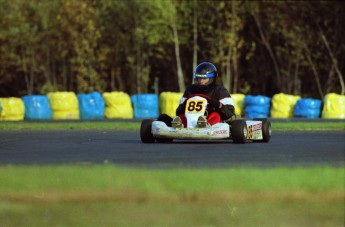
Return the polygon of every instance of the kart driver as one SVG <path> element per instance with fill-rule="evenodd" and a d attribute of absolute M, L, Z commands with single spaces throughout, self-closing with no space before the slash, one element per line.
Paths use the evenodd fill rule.
<path fill-rule="evenodd" d="M 233 116 L 235 116 L 234 103 L 230 95 L 228 90 L 223 86 L 216 83 L 217 78 L 218 74 L 217 69 L 212 63 L 208 62 L 203 62 L 196 67 L 194 73 L 194 83 L 187 88 L 180 100 L 180 104 L 176 110 L 176 115 L 171 123 L 172 127 L 179 128 L 186 127 L 187 125 L 186 118 L 184 114 L 186 106 L 187 99 L 193 96 L 198 95 L 207 98 L 209 104 L 207 108 L 207 116 L 200 116 L 197 122 L 197 127 L 202 128 L 224 121 L 230 121 Z"/>

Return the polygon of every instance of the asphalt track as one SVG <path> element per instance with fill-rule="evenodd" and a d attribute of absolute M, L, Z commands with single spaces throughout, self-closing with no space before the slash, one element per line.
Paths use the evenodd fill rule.
<path fill-rule="evenodd" d="M 172 143 L 163 143 L 145 144 L 141 143 L 138 131 L 119 131 L 113 130 L 101 131 L 89 130 L 83 131 L 69 130 L 67 131 L 0 131 L 0 165 L 82 164 L 115 164 L 123 166 L 156 168 L 205 167 L 210 168 L 248 166 L 262 167 L 283 166 L 303 166 L 324 165 L 341 166 L 345 164 L 345 131 L 296 131 L 273 131 L 271 141 L 267 143 L 256 143 L 250 142 L 243 144 L 234 144 L 231 140 L 211 141 L 185 141 L 179 140 Z"/>

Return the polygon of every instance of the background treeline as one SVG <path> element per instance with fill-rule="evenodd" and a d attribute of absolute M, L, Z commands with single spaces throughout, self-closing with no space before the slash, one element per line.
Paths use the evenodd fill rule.
<path fill-rule="evenodd" d="M 270 96 L 280 92 L 322 99 L 329 91 L 344 95 L 345 47 L 345 4 L 341 1 L 229 1 L 163 0 L 0 0 L 0 97 L 19 96 L 30 94 L 43 94 L 54 91 L 72 91 L 80 93 L 95 91 L 103 92 L 116 90 L 134 94 L 168 91 L 183 91 L 192 81 L 194 66 L 203 61 L 212 61 L 220 70 L 220 79 L 231 93 L 239 93 Z"/>

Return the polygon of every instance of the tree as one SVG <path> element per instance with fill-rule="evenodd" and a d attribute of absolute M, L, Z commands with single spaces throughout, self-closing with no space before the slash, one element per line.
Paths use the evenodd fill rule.
<path fill-rule="evenodd" d="M 291 93 L 309 97 L 321 98 L 329 92 L 344 94 L 345 41 L 344 14 L 345 4 L 336 1 L 306 2 L 205 1 L 171 0 L 161 1 L 123 0 L 117 1 L 109 0 L 95 1 L 73 0 L 28 1 L 22 0 L 0 0 L 0 96 L 12 96 L 66 90 L 80 92 L 115 90 L 125 91 L 130 94 L 152 92 L 153 81 L 159 81 L 159 91 L 183 91 L 192 78 L 190 74 L 198 62 L 211 61 L 217 66 L 220 73 L 220 81 L 233 93 L 237 92 L 271 96 L 279 92 Z"/>

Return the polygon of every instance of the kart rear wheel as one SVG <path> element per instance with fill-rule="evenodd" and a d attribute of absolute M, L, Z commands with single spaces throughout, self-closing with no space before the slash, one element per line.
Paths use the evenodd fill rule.
<path fill-rule="evenodd" d="M 261 141 L 256 141 L 259 142 L 266 142 L 266 143 L 270 141 L 271 135 L 271 124 L 269 120 L 264 118 L 256 118 L 252 120 L 257 121 L 262 121 L 262 130 L 263 140 Z"/>
<path fill-rule="evenodd" d="M 149 119 L 144 119 L 141 124 L 140 133 L 141 141 L 144 143 L 154 143 L 155 141 L 155 137 L 153 136 L 151 131 L 152 125 L 153 120 Z"/>
<path fill-rule="evenodd" d="M 234 143 L 242 143 L 242 144 L 246 141 L 248 133 L 247 125 L 245 121 L 243 120 L 233 120 L 231 124 L 231 135 Z"/>

